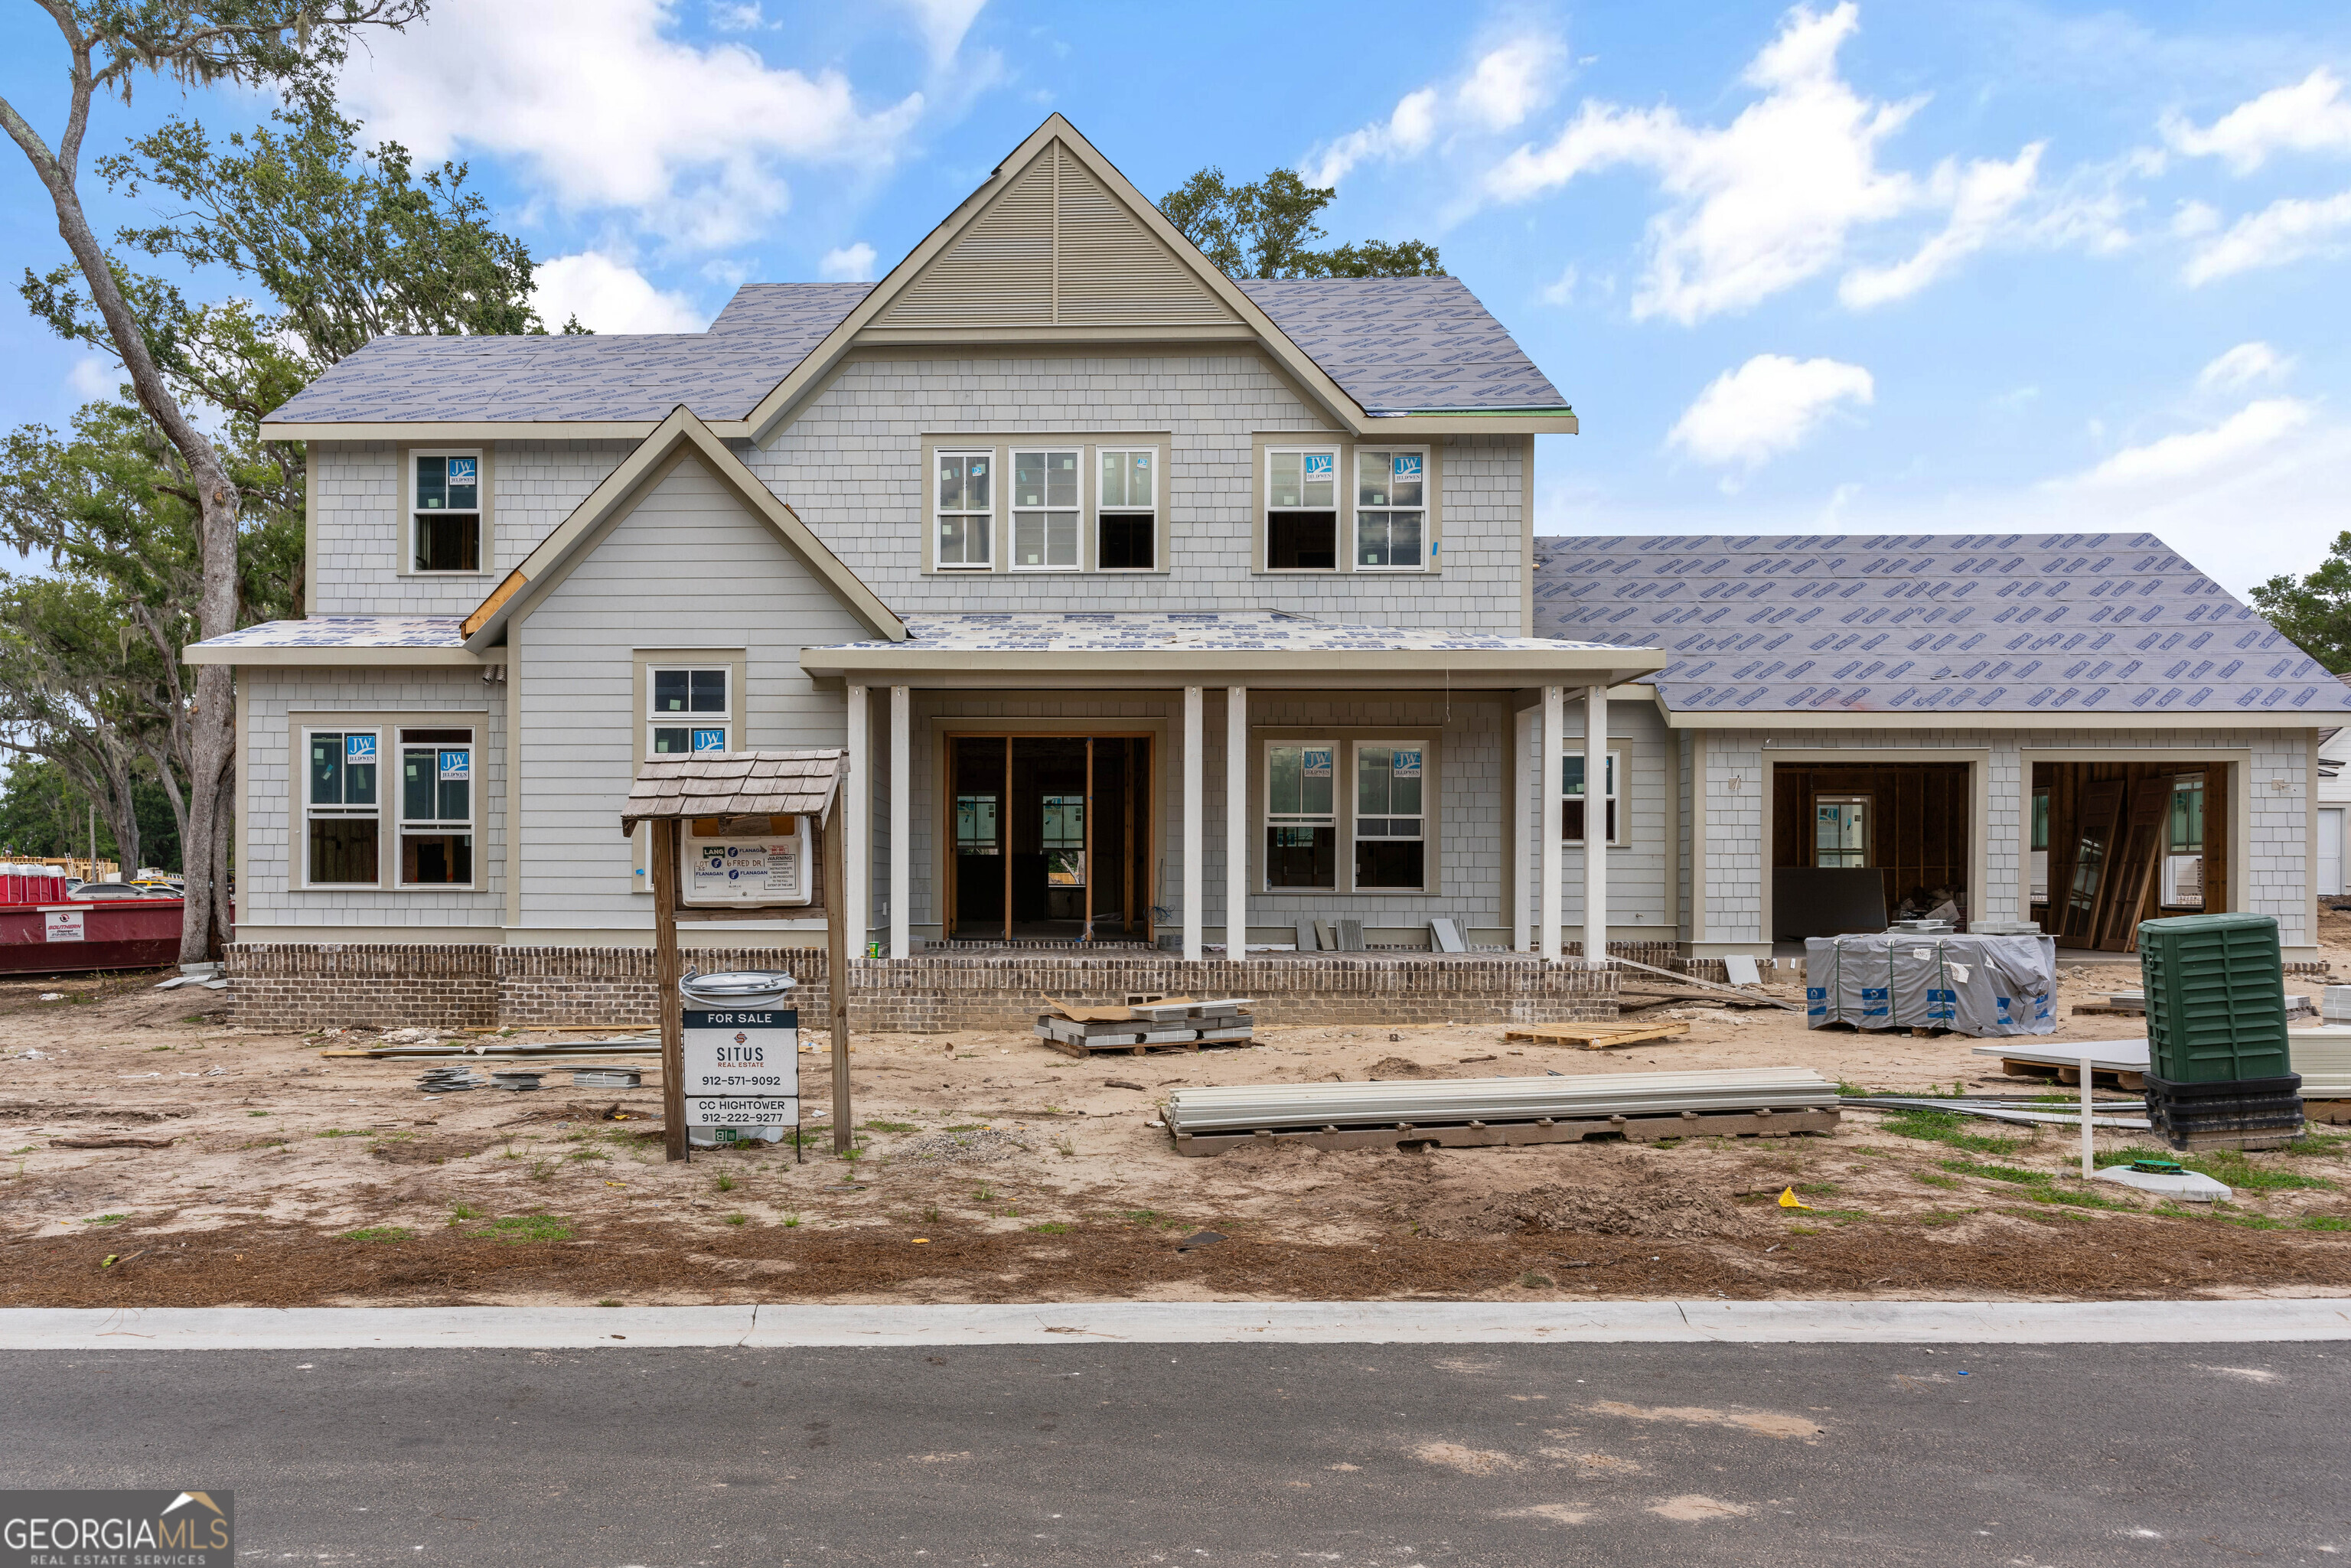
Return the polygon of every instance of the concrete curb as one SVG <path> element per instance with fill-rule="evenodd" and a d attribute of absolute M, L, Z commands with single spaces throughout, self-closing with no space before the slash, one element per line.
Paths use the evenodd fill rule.
<path fill-rule="evenodd" d="M 2177 1343 L 2351 1340 L 2351 1299 L 2053 1303 L 1874 1301 L 1330 1302 L 1103 1302 L 1070 1304 L 883 1306 L 794 1305 L 615 1308 L 0 1309 L 0 1351 L 739 1347 L 746 1348 L 1144 1343 Z"/>

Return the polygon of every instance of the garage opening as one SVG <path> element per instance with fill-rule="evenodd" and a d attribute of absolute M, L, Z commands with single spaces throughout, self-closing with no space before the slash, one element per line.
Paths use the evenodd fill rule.
<path fill-rule="evenodd" d="M 2032 917 L 2065 948 L 2132 953 L 2139 921 L 2170 915 L 2226 912 L 2230 851 L 2229 768 L 2227 764 L 2155 762 L 2037 763 L 2033 766 L 2030 876 Z"/>
<path fill-rule="evenodd" d="M 1939 916 L 1963 927 L 1971 913 L 1970 877 L 1972 800 L 1969 764 L 1963 762 L 1782 764 L 1773 767 L 1773 936 L 1779 941 L 1883 931 L 1892 919 Z"/>

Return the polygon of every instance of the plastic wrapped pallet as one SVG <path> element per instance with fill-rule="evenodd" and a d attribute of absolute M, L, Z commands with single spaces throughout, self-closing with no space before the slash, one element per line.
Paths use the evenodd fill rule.
<path fill-rule="evenodd" d="M 1842 1022 L 1864 1029 L 1938 1028 L 1983 1039 L 2054 1033 L 2055 965 L 2053 938 L 2043 936 L 1953 935 L 1928 936 L 1892 933 L 1813 938 L 1807 941 L 1807 1023 L 1813 1028 Z"/>

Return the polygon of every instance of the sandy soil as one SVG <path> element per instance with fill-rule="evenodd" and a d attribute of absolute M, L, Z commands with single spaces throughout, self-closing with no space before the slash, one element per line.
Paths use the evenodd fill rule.
<path fill-rule="evenodd" d="M 2025 1089 L 1961 1038 L 1808 1030 L 1794 1013 L 1676 1006 L 1639 1015 L 1690 1023 L 1686 1040 L 1604 1052 L 1508 1042 L 1499 1025 L 1265 1029 L 1256 1048 L 1070 1060 L 1026 1035 L 860 1036 L 852 1055 L 858 1157 L 836 1159 L 820 1123 L 799 1164 L 787 1146 L 703 1153 L 682 1166 L 661 1158 L 658 1091 L 541 1090 L 423 1096 L 414 1080 L 427 1063 L 328 1057 L 374 1036 L 267 1036 L 225 1028 L 225 998 L 193 988 L 157 992 L 154 975 L 0 984 L 0 1304 L 826 1301 L 1648 1296 L 2036 1298 L 2342 1293 L 2351 1283 L 2351 1138 L 2239 1163 L 2239 1200 L 2216 1211 L 2157 1205 L 2113 1184 L 2074 1181 L 2076 1140 L 1970 1123 L 1952 1143 L 1855 1112 L 1834 1135 L 1333 1155 L 1294 1146 L 1186 1159 L 1154 1125 L 1157 1099 L 1182 1084 L 1798 1064 L 1872 1090 Z M 2140 1037 L 2136 1019 L 2071 1017 L 2072 1005 L 2137 982 L 2127 965 L 2066 974 L 2057 1040 Z M 2351 917 L 2329 916 L 2324 933 L 2339 969 L 2351 972 Z M 824 1057 L 802 1057 L 808 1104 L 826 1104 Z M 169 1140 L 168 1146 L 68 1147 L 70 1139 Z M 1204 1229 L 1222 1239 L 1178 1250 Z"/>

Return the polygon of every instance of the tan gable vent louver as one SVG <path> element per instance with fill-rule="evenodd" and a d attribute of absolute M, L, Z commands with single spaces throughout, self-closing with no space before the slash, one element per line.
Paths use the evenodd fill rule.
<path fill-rule="evenodd" d="M 1056 141 L 1040 152 L 950 246 L 925 267 L 872 322 L 879 327 L 1209 325 L 1233 322 L 1238 319 L 1174 252 L 1157 239 L 1077 158 Z"/>

